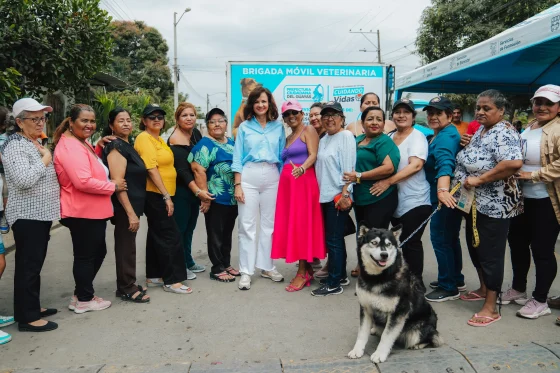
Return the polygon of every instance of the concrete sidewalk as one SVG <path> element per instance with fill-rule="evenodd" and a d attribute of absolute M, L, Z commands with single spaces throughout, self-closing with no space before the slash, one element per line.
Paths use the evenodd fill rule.
<path fill-rule="evenodd" d="M 358 327 L 358 304 L 354 292 L 355 279 L 342 295 L 323 298 L 311 297 L 310 290 L 319 284 L 314 280 L 312 287 L 296 293 L 283 291 L 287 283 L 274 283 L 255 274 L 251 291 L 239 291 L 236 283 L 218 283 L 209 279 L 208 271 L 198 275 L 198 279 L 188 282 L 195 292 L 190 295 L 177 295 L 164 292 L 160 289 L 149 289 L 152 300 L 149 304 L 131 304 L 114 298 L 115 280 L 112 227 L 109 223 L 107 234 L 108 254 L 95 282 L 96 294 L 114 302 L 111 308 L 101 312 L 77 315 L 66 309 L 73 289 L 71 240 L 67 228 L 61 227 L 53 230 L 47 258 L 42 275 L 42 306 L 58 308 L 60 312 L 51 319 L 61 325 L 57 331 L 46 333 L 19 333 L 15 325 L 3 329 L 13 335 L 13 341 L 0 347 L 0 372 L 248 372 L 419 372 L 523 372 L 560 371 L 560 328 L 553 323 L 559 311 L 536 320 L 527 320 L 514 316 L 520 306 L 510 305 L 502 307 L 503 319 L 487 328 L 472 328 L 465 323 L 480 306 L 478 302 L 451 301 L 433 305 L 439 317 L 438 329 L 447 342 L 443 348 L 418 351 L 406 351 L 396 347 L 386 363 L 375 365 L 366 356 L 356 361 L 345 357 L 354 344 Z M 8 267 L 0 283 L 0 314 L 12 314 L 13 278 L 13 252 L 7 256 Z M 194 252 L 197 262 L 210 265 L 206 253 L 204 219 L 200 218 L 195 235 Z M 425 237 L 425 283 L 436 278 L 435 258 L 426 232 Z M 144 219 L 138 238 L 138 279 L 144 281 L 144 248 L 146 224 Z M 476 273 L 464 249 L 464 271 L 469 289 L 478 287 Z M 347 241 L 348 253 L 348 271 L 356 265 L 355 245 L 350 237 Z M 278 261 L 277 265 L 288 281 L 295 275 L 296 266 Z M 508 252 L 504 290 L 511 284 L 511 268 Z M 372 336 L 365 350 L 368 355 L 374 351 L 379 339 Z M 560 294 L 560 282 L 557 278 L 550 294 Z M 533 268 L 529 275 L 529 290 L 535 285 Z M 237 246 L 235 244 L 233 264 L 237 263 Z"/>

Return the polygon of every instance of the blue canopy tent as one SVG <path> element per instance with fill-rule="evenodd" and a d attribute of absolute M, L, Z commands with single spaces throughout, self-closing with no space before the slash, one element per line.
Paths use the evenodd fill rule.
<path fill-rule="evenodd" d="M 507 94 L 533 94 L 538 87 L 547 84 L 560 85 L 560 3 L 511 28 L 483 42 L 402 75 L 396 79 L 396 99 L 400 98 L 404 92 L 470 93 L 476 94 L 491 88 L 498 89 Z"/>

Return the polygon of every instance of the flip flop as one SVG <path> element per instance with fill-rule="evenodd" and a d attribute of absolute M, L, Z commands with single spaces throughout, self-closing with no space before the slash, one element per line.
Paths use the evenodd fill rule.
<path fill-rule="evenodd" d="M 231 266 L 225 269 L 225 271 L 231 275 L 237 277 L 237 276 L 241 276 L 241 273 L 237 270 Z"/>
<path fill-rule="evenodd" d="M 476 312 L 473 317 L 474 318 L 481 318 L 489 320 L 492 320 L 486 323 L 475 322 L 471 320 L 467 320 L 467 324 L 474 327 L 485 327 L 502 319 L 500 314 L 498 317 L 494 318 L 487 316 L 479 316 Z"/>
<path fill-rule="evenodd" d="M 464 301 L 478 301 L 485 300 L 485 297 L 483 297 L 477 293 L 473 291 L 471 291 L 464 294 L 460 295 L 460 299 Z"/>

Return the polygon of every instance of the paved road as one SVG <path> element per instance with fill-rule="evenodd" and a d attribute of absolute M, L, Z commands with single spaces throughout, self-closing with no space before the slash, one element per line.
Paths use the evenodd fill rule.
<path fill-rule="evenodd" d="M 107 233 L 109 254 L 95 281 L 96 294 L 115 302 L 107 311 L 78 315 L 66 309 L 73 288 L 71 240 L 67 229 L 62 227 L 53 231 L 42 279 L 42 301 L 44 307 L 56 307 L 61 311 L 51 319 L 61 325 L 57 331 L 41 334 L 19 333 L 14 325 L 4 329 L 13 334 L 13 341 L 0 347 L 0 369 L 29 367 L 94 366 L 93 371 L 129 371 L 117 364 L 157 366 L 169 369 L 175 364 L 190 362 L 217 371 L 233 371 L 225 368 L 236 364 L 246 367 L 238 371 L 251 371 L 248 367 L 252 364 L 282 365 L 284 371 L 332 371 L 321 368 L 321 364 L 336 367 L 335 361 L 351 364 L 345 357 L 355 342 L 358 323 L 358 306 L 354 291 L 354 280 L 342 295 L 323 298 L 311 297 L 310 291 L 317 283 L 295 294 L 284 291 L 285 283 L 277 283 L 255 276 L 251 291 L 239 291 L 235 283 L 218 283 L 209 279 L 208 272 L 200 274 L 198 279 L 188 282 L 195 292 L 190 295 L 167 294 L 160 289 L 150 290 L 151 304 L 134 304 L 122 302 L 114 297 L 115 271 L 112 241 L 112 227 L 109 223 Z M 519 319 L 514 315 L 519 306 L 509 305 L 502 308 L 503 320 L 487 328 L 472 328 L 465 323 L 480 305 L 475 302 L 452 301 L 433 305 L 439 317 L 439 329 L 448 345 L 439 351 L 395 351 L 394 360 L 421 357 L 432 359 L 430 354 L 467 356 L 466 351 L 479 353 L 477 360 L 487 356 L 486 351 L 507 348 L 534 348 L 533 342 L 545 345 L 560 346 L 560 328 L 553 323 L 560 312 L 553 309 L 553 315 L 534 320 Z M 12 314 L 13 252 L 7 256 L 8 268 L 0 283 L 0 314 Z M 197 262 L 210 265 L 206 254 L 204 221 L 200 218 L 194 241 L 194 251 Z M 436 278 L 435 258 L 426 232 L 424 237 L 426 256 L 425 281 Z M 138 257 L 139 279 L 144 280 L 144 246 L 146 225 L 144 220 L 138 237 L 139 253 Z M 476 284 L 476 274 L 465 249 L 464 254 L 464 272 L 470 290 Z M 277 267 L 289 279 L 295 275 L 296 267 L 279 261 Z M 356 264 L 355 245 L 348 239 L 349 256 L 348 271 Z M 354 367 L 359 371 L 375 371 L 370 363 L 365 370 L 359 367 L 370 362 L 365 356 Z M 365 350 L 370 355 L 378 342 L 373 336 Z M 511 271 L 508 259 L 504 289 L 511 283 Z M 551 293 L 560 294 L 560 280 L 556 279 Z M 534 269 L 529 273 L 529 286 L 534 286 Z M 556 371 L 560 370 L 560 359 L 555 363 Z M 234 247 L 234 264 L 237 259 L 237 247 Z M 315 369 L 302 365 L 314 363 Z M 189 371 L 183 365 L 179 371 Z"/>

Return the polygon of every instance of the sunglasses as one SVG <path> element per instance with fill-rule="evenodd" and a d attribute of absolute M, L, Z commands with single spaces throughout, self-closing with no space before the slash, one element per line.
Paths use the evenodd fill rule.
<path fill-rule="evenodd" d="M 164 120 L 164 115 L 150 115 L 146 117 L 148 118 L 148 119 L 153 121 L 157 120 L 162 121 L 160 120 Z"/>
<path fill-rule="evenodd" d="M 285 118 L 291 116 L 289 115 L 297 116 L 300 112 L 301 111 L 292 110 L 288 110 L 283 113 L 282 112 L 282 117 Z"/>

